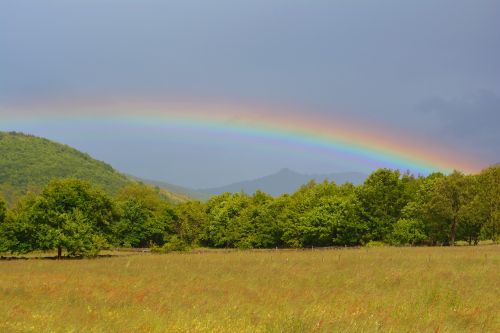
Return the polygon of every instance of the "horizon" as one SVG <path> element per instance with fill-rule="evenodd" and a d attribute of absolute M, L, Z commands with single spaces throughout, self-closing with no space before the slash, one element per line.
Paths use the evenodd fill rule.
<path fill-rule="evenodd" d="M 310 181 L 314 181 L 319 184 L 326 180 L 341 185 L 347 183 L 351 183 L 356 186 L 362 185 L 366 179 L 381 169 L 375 169 L 366 173 L 353 171 L 320 173 L 302 172 L 287 167 L 283 167 L 268 174 L 249 179 L 240 179 L 230 183 L 226 182 L 209 187 L 193 187 L 163 179 L 155 179 L 146 177 L 142 177 L 124 172 L 116 168 L 104 160 L 96 160 L 106 164 L 122 175 L 144 183 L 148 185 L 159 186 L 169 190 L 173 193 L 182 194 L 186 190 L 196 194 L 192 194 L 199 197 L 199 195 L 215 195 L 227 192 L 235 193 L 240 192 L 251 195 L 257 191 L 261 191 L 275 197 L 286 193 L 290 194 Z M 39 138 L 46 140 L 80 151 L 62 142 L 58 142 L 28 133 L 14 131 L 4 132 L 0 131 L 0 134 L 8 134 Z M 416 178 L 428 176 L 420 173 L 413 173 L 409 170 L 395 169 L 388 170 L 398 171 L 401 175 L 408 174 Z M 481 171 L 498 164 L 498 163 L 483 167 Z M 92 155 L 85 152 L 81 152 L 88 155 L 93 159 Z M 463 172 L 460 169 L 455 171 Z"/>

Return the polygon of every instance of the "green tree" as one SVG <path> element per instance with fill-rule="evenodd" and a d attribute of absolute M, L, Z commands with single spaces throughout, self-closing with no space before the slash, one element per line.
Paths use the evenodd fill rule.
<path fill-rule="evenodd" d="M 49 249 L 56 243 L 58 247 L 66 250 L 70 256 L 78 256 L 82 255 L 89 256 L 95 256 L 104 248 L 108 246 L 107 241 L 103 233 L 96 229 L 92 222 L 87 215 L 78 208 L 60 215 L 61 222 L 57 230 L 49 228 L 45 229 L 40 229 L 41 232 L 48 232 L 43 236 L 50 236 L 46 238 L 44 237 L 44 247 Z M 59 249 L 58 258 L 62 255 Z"/>
<path fill-rule="evenodd" d="M 317 206 L 307 212 L 300 218 L 301 222 L 299 228 L 302 238 L 301 243 L 305 246 L 320 246 L 343 245 L 357 245 L 361 243 L 367 228 L 366 224 L 360 219 L 360 208 L 359 203 L 354 195 L 350 197 L 336 195 L 338 196 L 328 196 L 321 199 Z"/>
<path fill-rule="evenodd" d="M 35 250 L 34 237 L 35 233 L 35 225 L 30 220 L 31 208 L 33 207 L 36 200 L 36 195 L 29 193 L 18 200 L 15 206 L 8 211 L 4 223 L 0 225 L 0 252 L 10 251 L 12 253 L 27 253 Z"/>
<path fill-rule="evenodd" d="M 118 244 L 127 247 L 146 247 L 150 238 L 152 233 L 155 233 L 151 229 L 150 221 L 152 217 L 152 212 L 147 209 L 142 203 L 132 198 L 120 203 L 118 204 L 120 215 L 120 219 L 115 225 L 114 229 Z"/>
<path fill-rule="evenodd" d="M 478 184 L 478 188 L 477 195 L 474 206 L 476 210 L 479 219 L 483 221 L 481 228 L 481 232 L 482 238 L 497 240 L 500 234 L 500 165 L 495 165 L 484 170 L 477 176 Z"/>
<path fill-rule="evenodd" d="M 414 196 L 401 211 L 401 215 L 403 219 L 412 220 L 418 220 L 423 227 L 423 233 L 428 236 L 424 243 L 431 245 L 442 244 L 447 242 L 448 235 L 448 231 L 441 218 L 435 215 L 429 207 L 431 201 L 434 196 L 435 188 L 437 183 L 440 179 L 445 177 L 444 174 L 438 173 L 433 173 L 427 177 L 419 179 L 419 184 Z"/>
<path fill-rule="evenodd" d="M 432 185 L 428 201 L 422 205 L 428 219 L 434 222 L 442 233 L 446 233 L 447 237 L 443 244 L 447 245 L 454 245 L 456 240 L 457 232 L 460 223 L 466 214 L 467 205 L 472 201 L 470 188 L 472 179 L 471 176 L 466 176 L 457 171 L 445 177 L 436 178 Z"/>
<path fill-rule="evenodd" d="M 28 252 L 34 250 L 52 250 L 57 249 L 58 258 L 61 258 L 63 249 L 67 251 L 69 255 L 95 255 L 109 244 L 107 237 L 113 221 L 113 203 L 103 191 L 92 188 L 88 182 L 74 179 L 52 180 L 37 197 L 29 196 L 14 209 L 8 229 L 12 239 L 11 251 L 16 252 Z"/>
<path fill-rule="evenodd" d="M 301 188 L 290 198 L 288 206 L 283 209 L 279 220 L 283 229 L 282 237 L 285 244 L 292 247 L 313 246 L 349 245 L 355 245 L 363 242 L 367 231 L 367 226 L 361 217 L 361 206 L 353 184 L 338 186 L 332 182 L 326 181 L 320 184 L 312 182 Z"/>
<path fill-rule="evenodd" d="M 118 245 L 129 247 L 146 247 L 153 244 L 158 245 L 163 245 L 168 234 L 174 233 L 174 228 L 173 224 L 174 212 L 170 206 L 161 196 L 157 189 L 143 184 L 132 184 L 122 189 L 117 196 L 117 201 L 120 217 L 114 228 L 114 234 Z"/>
<path fill-rule="evenodd" d="M 254 227 L 252 230 L 253 236 L 253 247 L 262 248 L 266 248 L 279 246 L 283 246 L 282 237 L 282 220 L 280 220 L 280 216 L 289 203 L 289 195 L 283 195 L 275 199 L 264 193 L 259 191 L 254 194 L 252 198 L 253 205 L 251 209 L 247 209 L 246 213 L 251 220 Z"/>
<path fill-rule="evenodd" d="M 478 245 L 483 228 L 487 222 L 487 218 L 485 209 L 487 205 L 484 200 L 483 196 L 481 194 L 481 185 L 478 181 L 479 176 L 469 176 L 468 181 L 465 188 L 461 189 L 466 192 L 467 200 L 463 203 L 463 207 L 460 209 L 458 218 L 459 222 L 457 229 L 457 234 L 456 238 L 459 240 L 465 240 L 471 245 Z"/>
<path fill-rule="evenodd" d="M 411 186 L 414 179 L 408 175 L 401 177 L 399 170 L 379 169 L 370 175 L 359 189 L 358 194 L 364 213 L 364 218 L 367 222 L 371 239 L 377 241 L 386 241 L 391 233 L 394 225 L 401 216 L 401 211 L 411 199 Z"/>
<path fill-rule="evenodd" d="M 277 222 L 275 218 L 279 213 L 281 205 L 273 205 L 275 199 L 261 191 L 256 191 L 252 196 L 248 198 L 248 201 L 236 219 L 235 228 L 235 233 L 238 239 L 234 245 L 239 248 L 257 248 L 277 246 L 280 238 Z"/>
<path fill-rule="evenodd" d="M 401 218 L 395 224 L 390 238 L 391 244 L 396 245 L 417 245 L 422 243 L 428 238 L 424 231 L 424 225 L 422 221 L 418 219 Z"/>
<path fill-rule="evenodd" d="M 363 238 L 367 230 L 367 224 L 361 220 L 361 207 L 355 192 L 355 188 L 350 184 L 341 186 L 337 186 L 333 183 L 324 183 L 317 185 L 309 193 L 314 199 L 314 204 L 310 205 L 308 209 L 300 214 L 296 230 L 301 246 L 320 246 L 343 245 L 357 245 L 363 242 Z"/>
<path fill-rule="evenodd" d="M 206 229 L 206 233 L 203 241 L 205 245 L 217 247 L 235 247 L 241 236 L 243 231 L 246 227 L 241 224 L 240 213 L 249 205 L 250 201 L 248 195 L 241 193 L 236 193 L 232 194 L 228 193 L 224 193 L 209 200 L 207 204 L 208 209 L 207 209 L 209 221 Z"/>
<path fill-rule="evenodd" d="M 337 184 L 326 181 L 318 185 L 315 181 L 310 181 L 310 182 L 300 187 L 288 200 L 287 205 L 282 211 L 279 217 L 280 225 L 282 229 L 282 241 L 286 246 L 295 247 L 300 247 L 305 246 L 304 242 L 306 238 L 303 232 L 307 232 L 309 228 L 307 225 L 308 221 L 303 219 L 303 216 L 309 211 L 315 208 L 323 197 L 326 197 L 335 193 Z"/>
<path fill-rule="evenodd" d="M 208 222 L 208 217 L 206 212 L 207 208 L 206 204 L 196 201 L 190 201 L 185 203 L 179 204 L 174 207 L 174 212 L 173 216 L 174 222 L 174 229 L 180 240 L 181 241 L 191 246 L 199 246 Z"/>

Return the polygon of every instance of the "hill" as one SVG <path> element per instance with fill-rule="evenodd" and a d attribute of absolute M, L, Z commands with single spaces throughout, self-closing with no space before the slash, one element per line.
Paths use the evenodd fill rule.
<path fill-rule="evenodd" d="M 154 186 L 172 193 L 189 198 L 201 201 L 205 201 L 210 198 L 211 194 L 199 191 L 181 186 L 168 183 L 168 182 L 153 180 L 145 179 L 130 175 L 127 175 L 132 179 L 149 185 Z"/>
<path fill-rule="evenodd" d="M 220 187 L 202 189 L 197 191 L 212 194 L 220 194 L 226 192 L 243 192 L 251 194 L 257 190 L 261 190 L 274 196 L 277 196 L 286 193 L 293 193 L 301 186 L 312 180 L 317 182 L 321 182 L 326 179 L 334 181 L 338 184 L 342 184 L 348 182 L 355 184 L 361 184 L 368 176 L 362 173 L 354 172 L 323 174 L 311 174 L 313 175 L 302 174 L 286 168 L 274 174 L 252 180 L 239 182 Z"/>
<path fill-rule="evenodd" d="M 102 188 L 111 195 L 117 193 L 119 189 L 136 181 L 129 177 L 116 171 L 113 167 L 101 161 L 96 160 L 87 154 L 65 145 L 43 138 L 16 132 L 0 132 L 0 191 L 11 205 L 16 199 L 30 191 L 36 192 L 54 178 L 76 178 L 88 181 Z M 177 202 L 189 200 L 186 195 L 173 193 L 161 188 L 161 193 L 168 201 Z"/>

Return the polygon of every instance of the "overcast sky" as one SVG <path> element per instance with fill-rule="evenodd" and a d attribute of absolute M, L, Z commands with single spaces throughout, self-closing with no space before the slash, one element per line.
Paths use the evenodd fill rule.
<path fill-rule="evenodd" d="M 418 0 L 411 1 L 341 0 L 178 0 L 161 1 L 143 0 L 1 0 L 0 5 L 0 106 L 4 109 L 25 102 L 36 103 L 54 99 L 81 100 L 117 96 L 132 96 L 142 98 L 213 100 L 288 106 L 313 114 L 356 118 L 441 143 L 460 153 L 488 164 L 500 161 L 500 0 Z M 157 133 L 146 136 L 138 130 L 127 128 L 127 135 L 116 135 L 105 141 L 53 126 L 21 125 L 18 130 L 29 131 L 72 145 L 129 173 L 195 187 L 213 186 L 264 175 L 285 167 L 308 173 L 343 171 L 367 171 L 367 167 L 322 155 L 260 146 L 244 141 L 239 148 L 211 140 L 198 133 Z"/>

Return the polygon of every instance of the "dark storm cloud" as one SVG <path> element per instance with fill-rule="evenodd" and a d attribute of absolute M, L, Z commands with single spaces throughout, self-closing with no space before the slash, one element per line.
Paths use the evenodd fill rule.
<path fill-rule="evenodd" d="M 394 101 L 401 103 L 409 98 L 481 88 L 498 88 L 500 48 L 497 33 L 500 27 L 498 16 L 500 3 L 491 1 L 443 0 L 412 1 L 286 1 L 282 0 L 230 1 L 150 1 L 113 0 L 109 1 L 7 1 L 0 5 L 0 31 L 2 75 L 0 79 L 0 98 L 75 95 L 116 94 L 153 94 L 211 96 L 267 100 L 331 107 L 337 105 L 370 111 L 372 103 L 386 107 Z"/>
<path fill-rule="evenodd" d="M 457 143 L 464 146 L 470 150 L 476 150 L 490 157 L 490 162 L 493 163 L 497 160 L 500 160 L 500 97 L 490 91 L 481 91 L 459 98 L 454 98 L 448 99 L 440 97 L 434 97 L 423 101 L 417 106 L 417 110 L 423 118 L 425 123 L 431 125 L 427 127 L 433 135 L 442 139 Z"/>

